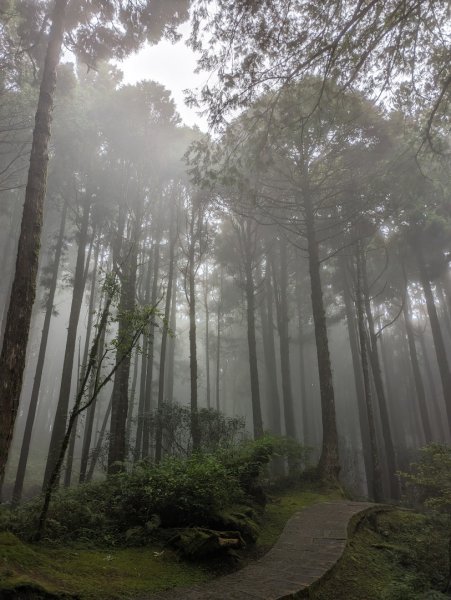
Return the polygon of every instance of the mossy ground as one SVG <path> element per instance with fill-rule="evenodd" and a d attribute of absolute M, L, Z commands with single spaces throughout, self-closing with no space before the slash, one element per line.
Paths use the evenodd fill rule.
<path fill-rule="evenodd" d="M 389 512 L 375 514 L 362 521 L 352 538 L 341 560 L 328 578 L 310 591 L 308 597 L 313 600 L 420 600 L 446 598 L 439 593 L 445 588 L 448 565 L 448 532 L 446 527 L 438 525 L 425 515 L 403 510 L 394 510 Z"/>
<path fill-rule="evenodd" d="M 107 600 L 134 598 L 146 593 L 177 586 L 187 586 L 206 581 L 218 575 L 224 567 L 216 562 L 189 562 L 180 560 L 175 552 L 159 545 L 132 548 L 94 547 L 81 544 L 62 545 L 54 543 L 26 544 L 10 533 L 2 532 L 0 536 L 0 597 L 9 590 L 18 590 L 22 587 L 45 591 L 58 597 L 74 597 L 83 600 Z M 240 554 L 244 563 L 265 551 L 275 543 L 289 517 L 298 510 L 316 503 L 338 498 L 338 492 L 299 489 L 272 492 L 261 525 L 261 534 L 255 546 Z"/>

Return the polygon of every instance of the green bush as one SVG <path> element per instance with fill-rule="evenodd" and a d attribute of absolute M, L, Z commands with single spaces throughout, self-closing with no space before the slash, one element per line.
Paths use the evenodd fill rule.
<path fill-rule="evenodd" d="M 61 489 L 55 492 L 51 503 L 44 537 L 51 539 L 70 540 L 81 539 L 112 543 L 143 543 L 160 528 L 166 528 L 216 525 L 225 521 L 229 530 L 232 524 L 230 515 L 234 515 L 235 527 L 251 540 L 255 539 L 258 530 L 255 522 L 248 523 L 243 516 L 246 511 L 242 507 L 256 502 L 263 505 L 265 497 L 261 484 L 261 476 L 274 453 L 287 453 L 295 447 L 286 440 L 267 436 L 258 440 L 220 449 L 213 453 L 196 453 L 187 458 L 169 457 L 159 464 L 140 463 L 129 472 L 125 471 L 110 477 L 104 481 L 85 484 L 69 489 Z M 11 531 L 26 539 L 33 538 L 43 499 L 38 498 L 15 510 L 0 513 L 0 527 Z M 238 512 L 226 511 L 237 505 L 242 505 Z M 224 521 L 224 514 L 230 517 Z"/>

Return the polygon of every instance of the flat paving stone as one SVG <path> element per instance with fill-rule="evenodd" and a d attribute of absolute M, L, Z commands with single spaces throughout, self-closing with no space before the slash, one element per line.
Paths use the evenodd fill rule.
<path fill-rule="evenodd" d="M 327 574 L 341 557 L 346 545 L 348 526 L 351 518 L 372 508 L 374 504 L 344 501 L 318 504 L 296 513 L 287 523 L 279 539 L 270 551 L 259 560 L 238 571 L 205 584 L 187 588 L 177 588 L 142 597 L 141 600 L 280 600 L 295 598 L 296 594 L 312 585 Z"/>

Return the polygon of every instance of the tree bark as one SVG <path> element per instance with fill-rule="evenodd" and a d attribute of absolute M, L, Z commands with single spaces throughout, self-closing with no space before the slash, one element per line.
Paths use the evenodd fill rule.
<path fill-rule="evenodd" d="M 355 297 L 360 348 L 361 367 L 362 371 L 365 405 L 366 427 L 368 434 L 369 455 L 367 464 L 368 470 L 367 477 L 369 497 L 373 499 L 377 502 L 381 502 L 383 498 L 382 476 L 377 445 L 377 438 L 373 408 L 369 363 L 368 358 L 367 338 L 365 328 L 365 310 L 363 294 L 364 287 L 361 242 L 358 240 L 356 263 L 357 267 Z"/>
<path fill-rule="evenodd" d="M 150 419 L 153 406 L 152 400 L 153 396 L 153 392 L 152 388 L 153 384 L 154 350 L 155 323 L 153 320 L 150 325 L 150 329 L 147 348 L 148 349 L 146 371 L 146 376 L 143 425 L 142 459 L 149 458 L 150 452 L 151 424 Z M 152 284 L 151 305 L 155 306 L 157 301 L 161 253 L 160 251 L 161 233 L 158 232 L 154 250 L 154 263 Z"/>
<path fill-rule="evenodd" d="M 444 341 L 437 312 L 433 295 L 427 267 L 424 258 L 421 244 L 418 240 L 412 245 L 414 251 L 420 275 L 420 279 L 426 300 L 426 303 L 433 339 L 439 370 L 448 421 L 448 431 L 451 431 L 451 376 Z"/>
<path fill-rule="evenodd" d="M 270 431 L 276 435 L 282 435 L 282 431 L 279 390 L 278 389 L 278 380 L 276 355 L 274 335 L 273 300 L 273 293 L 271 281 L 271 274 L 269 258 L 267 256 L 266 263 L 266 270 L 264 277 L 263 297 L 260 306 L 260 316 L 262 327 L 263 346 L 265 367 L 265 377 L 267 401 L 270 410 L 269 427 Z"/>
<path fill-rule="evenodd" d="M 415 388 L 419 406 L 421 418 L 426 444 L 429 444 L 433 439 L 432 430 L 427 405 L 425 390 L 420 368 L 418 358 L 415 342 L 415 338 L 410 314 L 408 290 L 405 291 L 406 296 L 403 308 L 404 321 L 406 330 L 410 358 L 413 375 L 414 376 Z"/>
<path fill-rule="evenodd" d="M 66 430 L 66 426 L 72 381 L 73 367 L 76 344 L 76 337 L 80 313 L 84 292 L 85 258 L 91 203 L 90 195 L 86 194 L 84 200 L 82 218 L 80 230 L 71 306 L 63 365 L 59 398 L 53 425 L 44 478 L 43 490 L 47 489 L 50 476 L 54 469 Z"/>
<path fill-rule="evenodd" d="M 169 404 L 173 404 L 174 374 L 175 348 L 176 339 L 175 335 L 177 323 L 177 272 L 175 269 L 173 280 L 172 300 L 170 320 L 170 328 L 174 335 L 168 340 L 168 349 L 166 387 L 165 401 Z"/>
<path fill-rule="evenodd" d="M 168 328 L 170 313 L 172 298 L 175 258 L 175 246 L 177 238 L 174 232 L 173 219 L 171 219 L 170 244 L 169 260 L 168 279 L 166 295 L 164 318 L 164 325 L 162 335 L 160 357 L 159 378 L 158 401 L 157 407 L 159 416 L 163 407 L 164 399 L 165 375 L 166 353 L 168 334 Z M 163 431 L 160 417 L 157 420 L 156 440 L 155 453 L 155 462 L 160 463 L 162 456 L 162 451 Z"/>
<path fill-rule="evenodd" d="M 54 308 L 54 302 L 58 280 L 58 273 L 62 254 L 67 213 L 67 201 L 64 201 L 52 269 L 52 278 L 50 284 L 38 356 L 34 380 L 22 443 L 12 498 L 13 505 L 20 503 L 28 459 L 32 433 L 37 409 L 47 346 L 51 320 Z"/>
<path fill-rule="evenodd" d="M 222 306 L 223 298 L 222 300 L 223 292 L 223 269 L 221 265 L 220 272 L 220 278 L 219 295 L 217 305 L 216 349 L 216 381 L 215 385 L 216 391 L 216 409 L 219 413 L 221 404 L 220 403 L 220 371 L 221 361 L 220 363 L 221 355 L 221 326 Z"/>
<path fill-rule="evenodd" d="M 371 306 L 369 287 L 366 269 L 366 262 L 363 249 L 361 243 L 359 243 L 360 262 L 362 271 L 362 279 L 364 303 L 368 326 L 369 342 L 369 350 L 372 372 L 377 396 L 382 428 L 382 433 L 387 464 L 391 498 L 395 499 L 399 498 L 399 485 L 396 477 L 397 465 L 392 433 L 388 409 L 387 400 L 385 393 L 377 343 L 377 338 Z"/>
<path fill-rule="evenodd" d="M 348 333 L 352 358 L 354 382 L 355 386 L 360 430 L 363 453 L 363 459 L 368 490 L 370 497 L 374 497 L 374 481 L 372 452 L 367 408 L 368 400 L 365 393 L 365 389 L 359 343 L 359 332 L 356 320 L 351 294 L 346 261 L 345 256 L 340 256 L 340 267 L 341 279 L 343 283 L 343 295 Z"/>
<path fill-rule="evenodd" d="M 301 288 L 301 275 L 299 265 L 296 271 L 296 298 L 298 322 L 298 337 L 299 365 L 300 397 L 302 408 L 302 440 L 305 445 L 309 445 L 310 441 L 309 424 L 309 419 L 307 404 L 306 376 L 305 371 L 305 354 L 304 331 L 304 315 Z"/>
<path fill-rule="evenodd" d="M 148 361 L 149 337 L 145 334 L 143 337 L 143 342 L 141 358 L 140 383 L 139 390 L 138 410 L 136 434 L 134 452 L 134 462 L 138 461 L 141 457 L 142 451 L 143 434 L 145 417 L 147 365 Z M 150 299 L 150 289 L 152 266 L 152 260 L 155 250 L 155 246 L 150 250 L 144 286 L 144 303 L 149 305 Z"/>
<path fill-rule="evenodd" d="M 99 257 L 100 247 L 100 241 L 96 247 L 94 261 L 94 266 L 93 270 L 88 311 L 88 320 L 85 335 L 85 340 L 80 372 L 78 378 L 78 382 L 83 380 L 86 370 L 88 361 L 90 345 L 90 340 L 93 323 L 94 310 L 96 298 L 96 283 L 97 265 Z M 64 477 L 64 486 L 69 488 L 71 481 L 78 425 L 78 416 L 76 418 L 72 428 L 72 432 L 67 453 L 66 467 Z M 87 257 L 84 276 L 83 287 L 85 289 L 87 280 L 95 236 L 95 227 L 93 227 L 92 235 Z"/>
<path fill-rule="evenodd" d="M 123 346 L 127 347 L 132 333 L 129 318 L 135 308 L 137 264 L 139 237 L 139 229 L 141 225 L 140 214 L 136 214 L 133 231 L 130 237 L 130 250 L 123 268 L 124 272 L 122 276 L 119 308 L 120 320 L 119 318 L 118 336 L 119 346 L 117 350 L 116 362 L 120 363 L 115 375 L 113 388 L 111 414 L 108 460 L 108 475 L 122 470 L 127 455 L 126 440 L 126 429 L 129 400 L 129 382 L 131 357 L 130 353 L 124 354 Z"/>
<path fill-rule="evenodd" d="M 193 210 L 190 223 L 190 241 L 188 251 L 188 267 L 189 321 L 189 336 L 190 358 L 190 385 L 191 431 L 193 450 L 195 451 L 200 448 L 201 439 L 200 438 L 201 434 L 199 426 L 198 411 L 198 375 L 197 352 L 196 327 L 196 306 L 195 283 L 195 249 L 196 237 L 201 234 L 199 231 L 195 232 L 195 215 Z M 198 222 L 198 228 L 200 228 L 200 216 Z"/>
<path fill-rule="evenodd" d="M 254 438 L 257 439 L 263 435 L 263 424 L 262 419 L 258 367 L 256 339 L 255 314 L 255 286 L 253 272 L 253 244 L 251 227 L 252 227 L 249 217 L 245 223 L 240 232 L 242 239 L 245 276 L 245 288 L 247 311 L 247 333 L 249 360 L 253 425 Z"/>
<path fill-rule="evenodd" d="M 48 161 L 48 154 L 57 68 L 59 62 L 64 31 L 65 13 L 68 0 L 56 0 L 52 14 L 52 21 L 41 82 L 34 128 L 20 235 L 19 239 L 15 273 L 10 297 L 0 360 L 0 414 L 2 415 L 0 429 L 0 482 L 3 479 L 20 398 L 32 310 L 35 297 L 44 197 L 45 199 Z"/>
<path fill-rule="evenodd" d="M 282 398 L 283 396 L 285 429 L 286 435 L 296 440 L 296 422 L 294 413 L 290 362 L 289 339 L 288 327 L 289 323 L 287 294 L 288 290 L 288 267 L 287 244 L 285 240 L 279 240 L 280 261 L 278 270 L 279 274 L 279 282 L 276 274 L 276 270 L 272 267 L 272 275 L 276 292 L 276 308 L 279 339 L 281 366 Z"/>
<path fill-rule="evenodd" d="M 208 295 L 208 263 L 206 263 L 206 267 L 204 285 L 204 296 L 205 318 L 205 355 L 206 377 L 206 404 L 208 409 L 212 408 L 211 407 L 211 396 L 210 373 L 210 365 L 209 342 L 209 318 Z"/>
<path fill-rule="evenodd" d="M 304 199 L 306 234 L 307 238 L 309 269 L 311 288 L 311 296 L 317 356 L 321 401 L 322 425 L 323 432 L 322 451 L 318 467 L 321 477 L 326 480 L 337 481 L 340 469 L 338 446 L 338 438 L 336 421 L 335 400 L 332 371 L 330 357 L 327 327 L 320 271 L 321 265 L 319 255 L 318 243 L 316 238 L 315 217 L 311 199 L 308 192 Z"/>

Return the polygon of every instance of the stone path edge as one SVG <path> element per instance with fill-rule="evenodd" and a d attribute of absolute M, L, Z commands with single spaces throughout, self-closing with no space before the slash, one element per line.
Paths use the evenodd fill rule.
<path fill-rule="evenodd" d="M 283 600 L 309 598 L 309 590 L 315 588 L 331 575 L 339 563 L 350 540 L 363 519 L 373 513 L 391 510 L 391 506 L 343 500 L 338 502 L 319 503 L 296 513 L 289 519 L 277 542 L 263 557 L 240 570 L 203 584 L 199 584 L 188 588 L 176 588 L 145 596 L 141 596 L 141 600 Z"/>
<path fill-rule="evenodd" d="M 348 523 L 347 530 L 347 538 L 345 546 L 341 555 L 335 563 L 335 564 L 308 587 L 299 591 L 296 595 L 292 596 L 293 600 L 308 600 L 310 596 L 310 592 L 316 591 L 327 580 L 332 577 L 339 566 L 345 552 L 357 531 L 364 520 L 372 515 L 384 512 L 388 512 L 396 509 L 396 506 L 388 504 L 371 504 L 352 516 Z M 280 600 L 284 600 L 284 598 L 280 598 Z"/>

